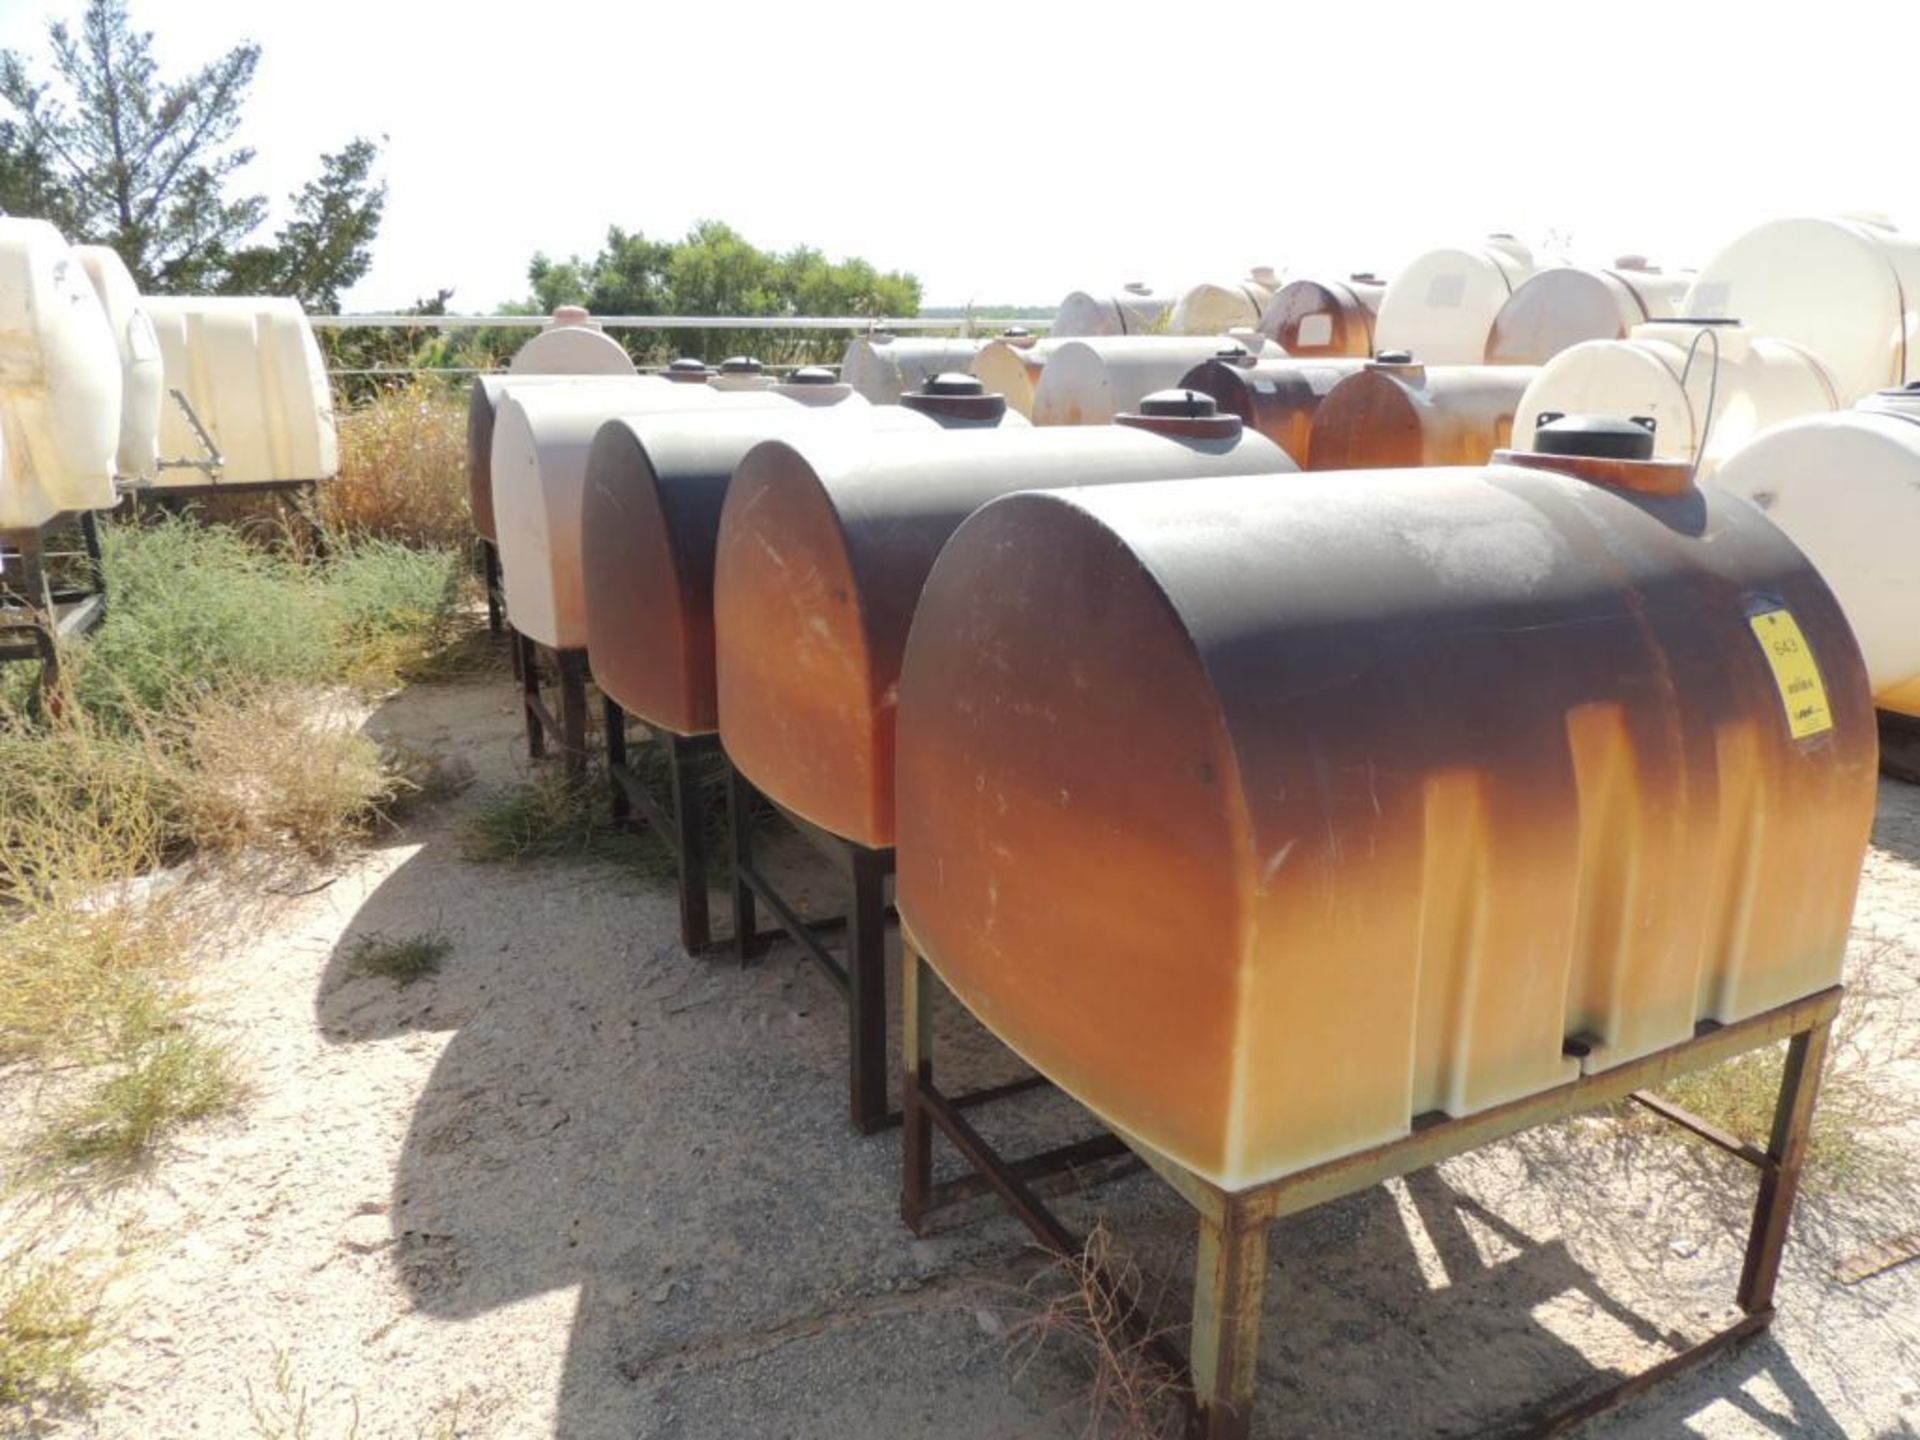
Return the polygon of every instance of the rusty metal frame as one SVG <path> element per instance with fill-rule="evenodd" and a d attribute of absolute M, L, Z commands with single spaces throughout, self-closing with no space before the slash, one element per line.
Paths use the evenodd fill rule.
<path fill-rule="evenodd" d="M 61 514 L 36 527 L 0 531 L 0 556 L 11 556 L 11 563 L 0 562 L 0 662 L 38 661 L 41 667 L 40 691 L 50 709 L 59 707 L 62 640 L 88 633 L 104 622 L 107 608 L 106 582 L 97 515 L 91 511 Z M 49 536 L 71 522 L 78 528 L 80 550 L 50 549 Z M 56 579 L 54 562 L 79 560 L 78 575 L 63 584 Z"/>
<path fill-rule="evenodd" d="M 566 777 L 575 784 L 585 780 L 587 757 L 587 651 L 583 648 L 552 649 L 515 630 L 512 634 L 521 686 L 529 756 L 534 761 L 545 758 L 547 736 L 555 736 Z M 552 684 L 559 708 L 557 714 L 545 698 L 545 673 L 550 668 L 553 673 Z"/>
<path fill-rule="evenodd" d="M 505 626 L 505 605 L 502 573 L 498 549 L 496 543 L 481 536 L 475 536 L 475 571 L 484 588 L 489 632 L 495 636 L 503 635 Z"/>
<path fill-rule="evenodd" d="M 1693 1038 L 1662 1051 L 1474 1115 L 1418 1117 L 1407 1136 L 1241 1191 L 1226 1191 L 1127 1136 L 1115 1135 L 1197 1212 L 1199 1230 L 1189 1354 L 1181 1367 L 1193 1387 L 1192 1434 L 1208 1440 L 1241 1440 L 1250 1433 L 1256 1395 L 1256 1359 L 1268 1275 L 1267 1238 L 1272 1222 L 1530 1129 L 1624 1100 L 1634 1101 L 1756 1167 L 1761 1177 L 1735 1300 L 1742 1318 L 1637 1375 L 1572 1402 L 1531 1406 L 1502 1427 L 1502 1433 L 1556 1436 L 1763 1331 L 1772 1320 L 1774 1293 L 1807 1146 L 1819 1079 L 1842 992 L 1836 987 L 1731 1025 L 1701 1024 Z M 1021 1162 L 1010 1162 L 989 1148 L 936 1085 L 928 997 L 939 978 L 908 937 L 903 950 L 907 1034 L 902 1212 L 909 1227 L 920 1234 L 950 1201 L 933 1182 L 932 1137 L 943 1134 L 1043 1245 L 1063 1255 L 1079 1257 L 1083 1246 L 1025 1184 Z M 1769 1139 L 1765 1148 L 1748 1144 L 1646 1092 L 1649 1087 L 1785 1039 L 1789 1043 Z"/>
<path fill-rule="evenodd" d="M 616 823 L 630 827 L 636 811 L 676 857 L 681 944 L 692 955 L 713 949 L 709 908 L 706 827 L 708 808 L 702 785 L 703 773 L 721 752 L 717 734 L 685 736 L 655 725 L 629 713 L 610 696 L 603 698 L 607 766 L 612 793 L 612 814 Z M 629 722 L 641 729 L 643 740 L 660 748 L 668 761 L 668 796 L 663 804 L 629 765 Z"/>
<path fill-rule="evenodd" d="M 236 482 L 210 482 L 181 485 L 136 483 L 124 487 L 123 497 L 131 497 L 135 507 L 150 504 L 164 513 L 179 516 L 193 501 L 220 497 L 293 493 L 297 499 L 296 507 L 306 520 L 313 554 L 323 559 L 331 553 L 330 541 L 319 514 L 318 505 L 319 477 L 283 480 Z"/>
<path fill-rule="evenodd" d="M 1881 753 L 1881 766 L 1883 773 L 1911 783 L 1920 784 L 1920 718 L 1880 710 L 1878 717 Z"/>
<path fill-rule="evenodd" d="M 902 1123 L 904 1112 L 891 1109 L 888 1097 L 886 943 L 889 922 L 899 918 L 885 898 L 886 879 L 893 873 L 895 850 L 867 847 L 814 825 L 767 798 L 730 761 L 726 768 L 727 802 L 735 953 L 744 963 L 784 932 L 832 981 L 845 999 L 848 1019 L 849 1113 L 852 1126 L 865 1135 Z M 762 806 L 779 814 L 838 871 L 845 885 L 846 907 L 840 915 L 811 920 L 803 918 L 756 862 L 753 841 Z M 988 1103 L 1047 1084 L 1043 1077 L 1035 1076 L 950 1097 L 948 1103 L 961 1109 Z M 757 906 L 764 904 L 778 925 L 772 932 L 758 929 Z M 842 935 L 843 955 L 836 955 L 823 941 L 823 936 Z"/>

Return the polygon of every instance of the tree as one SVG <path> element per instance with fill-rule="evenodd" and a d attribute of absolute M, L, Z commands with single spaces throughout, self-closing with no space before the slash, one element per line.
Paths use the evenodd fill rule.
<path fill-rule="evenodd" d="M 561 262 L 537 253 L 529 268 L 534 304 L 542 313 L 570 303 L 604 315 L 711 315 L 776 316 L 810 315 L 911 316 L 918 312 L 921 285 L 912 274 L 879 271 L 863 259 L 828 261 L 818 250 L 801 246 L 782 254 L 760 250 L 721 221 L 701 221 L 680 241 L 654 241 L 613 226 L 601 252 L 590 261 L 577 256 Z M 640 359 L 658 358 L 662 353 L 708 353 L 711 358 L 737 349 L 754 349 L 773 359 L 814 358 L 838 349 L 839 340 L 783 338 L 771 331 L 677 331 L 623 333 L 622 338 Z"/>
<path fill-rule="evenodd" d="M 336 303 L 339 291 L 366 271 L 386 192 L 369 178 L 378 149 L 362 138 L 323 159 L 321 176 L 294 196 L 294 217 L 269 246 L 247 243 L 268 216 L 265 196 L 239 192 L 238 178 L 255 153 L 235 141 L 261 49 L 245 42 L 179 80 L 163 78 L 152 55 L 152 34 L 132 28 L 126 0 L 89 0 L 76 32 L 59 20 L 48 25 L 53 77 L 39 81 L 18 52 L 0 53 L 0 95 L 15 117 L 0 127 L 0 202 L 11 212 L 44 216 L 74 241 L 112 245 L 144 290 L 189 294 L 232 289 L 248 282 L 316 304 Z"/>

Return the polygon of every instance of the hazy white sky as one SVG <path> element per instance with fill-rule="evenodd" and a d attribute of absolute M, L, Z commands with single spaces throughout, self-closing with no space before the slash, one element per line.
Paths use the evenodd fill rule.
<path fill-rule="evenodd" d="M 386 309 L 451 285 L 456 309 L 484 309 L 524 294 L 531 253 L 592 252 L 610 223 L 675 236 L 700 217 L 723 218 L 765 247 L 805 243 L 920 274 L 928 303 L 1052 302 L 1067 290 L 1139 277 L 1167 287 L 1252 266 L 1388 270 L 1409 253 L 1494 230 L 1570 237 L 1576 259 L 1640 250 L 1669 265 L 1696 264 L 1742 227 L 1777 214 L 1871 209 L 1920 220 L 1911 137 L 1920 5 L 1908 0 L 1767 4 L 1571 0 L 1141 5 L 965 0 L 920 4 L 835 0 L 556 0 L 508 5 L 415 0 L 133 1 L 133 13 L 174 70 L 250 36 L 266 51 L 243 133 L 259 152 L 252 183 L 277 201 L 312 173 L 317 155 L 356 133 L 385 134 L 390 200 L 371 275 L 349 296 L 349 309 Z M 0 45 L 42 54 L 48 15 L 78 15 L 82 0 L 0 0 Z"/>

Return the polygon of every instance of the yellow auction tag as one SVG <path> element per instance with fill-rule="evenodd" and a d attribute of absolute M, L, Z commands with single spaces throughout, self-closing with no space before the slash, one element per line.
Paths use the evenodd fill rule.
<path fill-rule="evenodd" d="M 1785 609 L 1773 609 L 1750 615 L 1750 625 L 1772 669 L 1793 738 L 1804 739 L 1832 729 L 1834 724 L 1827 696 L 1814 655 L 1792 613 Z"/>

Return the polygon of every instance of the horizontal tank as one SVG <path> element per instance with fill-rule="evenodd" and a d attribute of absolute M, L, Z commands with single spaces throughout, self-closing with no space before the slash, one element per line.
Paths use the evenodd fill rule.
<path fill-rule="evenodd" d="M 1471 1115 L 1692 1038 L 1698 1021 L 1729 1023 L 1837 984 L 1876 793 L 1874 719 L 1859 655 L 1834 597 L 1803 556 L 1751 505 L 1687 488 L 1685 466 L 1621 461 L 1598 468 L 1642 493 L 1519 465 L 1117 486 L 1017 495 L 985 506 L 951 538 L 924 588 L 899 684 L 897 898 L 904 928 L 951 990 L 1003 1041 L 1112 1126 L 1216 1185 L 1236 1191 L 1407 1135 L 1422 1114 Z"/>
<path fill-rule="evenodd" d="M 1511 439 L 1516 411 L 1535 371 L 1526 367 L 1474 365 L 1428 366 L 1382 355 L 1382 360 L 1366 363 L 1330 388 L 1313 416 L 1306 468 L 1332 470 L 1482 464 Z"/>
<path fill-rule="evenodd" d="M 1027 425 L 973 377 L 934 377 L 934 393 L 907 392 L 905 403 L 629 416 L 609 421 L 596 433 L 587 461 L 581 526 L 588 660 L 597 685 L 632 715 L 684 736 L 710 733 L 718 729 L 714 649 L 713 574 L 722 506 L 734 468 L 749 449 L 762 440 L 800 438 L 821 425 L 861 431 L 916 430 Z"/>
<path fill-rule="evenodd" d="M 1358 358 L 1309 359 L 1287 358 L 1257 359 L 1243 349 L 1236 354 L 1226 351 L 1189 371 L 1179 385 L 1210 395 L 1222 411 L 1234 415 L 1282 448 L 1294 461 L 1303 463 L 1308 453 L 1313 424 L 1320 403 L 1338 382 L 1370 363 Z"/>
<path fill-rule="evenodd" d="M 1375 352 L 1374 334 L 1375 320 L 1386 286 L 1368 271 L 1341 280 L 1298 278 L 1279 288 L 1260 315 L 1256 328 L 1294 358 L 1366 358 Z"/>
<path fill-rule="evenodd" d="M 484 375 L 475 378 L 469 390 L 467 438 L 467 472 L 470 509 L 476 533 L 486 541 L 497 542 L 491 471 L 494 432 L 499 405 L 510 388 L 572 387 L 578 394 L 588 393 L 586 387 L 597 387 L 598 391 L 620 395 L 636 389 L 655 389 L 668 383 L 659 376 L 643 376 L 631 372 L 624 374 L 603 372 Z"/>
<path fill-rule="evenodd" d="M 1061 301 L 1048 332 L 1055 339 L 1165 333 L 1178 295 L 1159 293 L 1142 282 L 1130 282 L 1114 292 L 1073 291 Z"/>
<path fill-rule="evenodd" d="M 1235 337 L 1219 335 L 1114 337 L 1059 342 L 1048 357 L 1034 395 L 1032 419 L 1039 426 L 1105 425 L 1117 414 L 1134 408 L 1146 395 L 1175 386 L 1188 371 L 1227 347 L 1242 343 Z M 1276 348 L 1259 336 L 1248 337 L 1263 355 L 1279 355 Z"/>
<path fill-rule="evenodd" d="M 826 374 L 828 383 L 727 391 L 711 386 L 683 386 L 636 377 L 624 381 L 507 388 L 496 415 L 490 464 L 493 507 L 508 619 L 515 630 L 540 644 L 557 649 L 578 649 L 588 644 L 581 556 L 582 501 L 588 458 L 597 431 L 610 419 L 639 414 L 799 407 L 804 405 L 867 404 Z"/>
<path fill-rule="evenodd" d="M 1243 281 L 1204 281 L 1184 291 L 1170 314 L 1167 329 L 1173 335 L 1220 335 L 1230 330 L 1255 328 L 1280 284 L 1279 276 L 1269 267 L 1256 267 Z"/>
<path fill-rule="evenodd" d="M 1788 342 L 1759 336 L 1747 326 L 1680 319 L 1636 327 L 1627 340 L 1587 342 L 1567 350 L 1538 369 L 1513 418 L 1517 443 L 1524 449 L 1542 414 L 1612 413 L 1647 417 L 1655 421 L 1657 453 L 1663 458 L 1690 459 L 1698 455 L 1703 477 L 1764 428 L 1798 416 L 1835 410 L 1841 404 L 1826 369 L 1808 351 Z"/>
<path fill-rule="evenodd" d="M 1558 266 L 1541 270 L 1519 285 L 1496 316 L 1487 342 L 1485 360 L 1490 364 L 1538 366 L 1582 341 L 1624 339 L 1636 325 L 1678 315 L 1692 276 L 1661 272 L 1627 257 L 1608 270 Z"/>
<path fill-rule="evenodd" d="M 117 502 L 113 482 L 119 438 L 123 380 L 119 354 L 106 314 L 72 248 L 53 226 L 42 220 L 0 217 L 0 445 L 4 445 L 4 467 L 0 469 L 0 530 L 38 528 L 63 513 L 108 508 Z"/>
<path fill-rule="evenodd" d="M 1385 286 L 1374 327 L 1375 343 L 1380 349 L 1408 351 L 1429 365 L 1475 365 L 1484 363 L 1488 337 L 1495 319 L 1516 288 L 1536 271 L 1530 249 L 1510 236 L 1495 235 L 1476 247 L 1435 249 L 1418 257 Z"/>
<path fill-rule="evenodd" d="M 919 389 L 927 380 L 942 373 L 969 371 L 985 340 L 965 337 L 903 337 L 882 333 L 855 338 L 848 346 L 840 367 L 841 378 L 868 401 L 879 406 L 896 403 L 902 393 Z"/>
<path fill-rule="evenodd" d="M 1690 316 L 1731 318 L 1766 337 L 1794 342 L 1817 357 L 1832 374 L 1841 404 L 1852 403 L 1881 388 L 1920 377 L 1920 240 L 1884 223 L 1848 218 L 1794 218 L 1767 223 L 1737 238 L 1701 268 L 1683 306 Z"/>
<path fill-rule="evenodd" d="M 278 297 L 148 297 L 144 303 L 160 343 L 166 387 L 182 396 L 211 437 L 222 459 L 216 480 L 233 484 L 274 484 L 325 480 L 338 472 L 338 447 L 330 385 L 312 328 L 297 301 Z M 162 462 L 205 459 L 204 445 L 178 404 L 170 401 L 162 406 L 160 443 Z M 209 474 L 196 468 L 162 468 L 157 485 L 204 485 Z"/>
<path fill-rule="evenodd" d="M 133 279 L 117 252 L 106 246 L 80 246 L 73 249 L 103 308 L 116 344 L 122 379 L 120 426 L 115 465 L 118 478 L 147 483 L 156 476 L 159 451 L 159 430 L 164 387 L 163 365 L 155 332 Z"/>
<path fill-rule="evenodd" d="M 1035 395 L 1044 366 L 1053 352 L 1064 341 L 1004 335 L 984 344 L 970 368 L 990 392 L 1004 395 L 1009 408 L 1031 419 Z"/>
<path fill-rule="evenodd" d="M 921 584 L 946 538 L 979 504 L 1014 491 L 1060 485 L 1232 473 L 1276 475 L 1294 468 L 1278 449 L 1198 398 L 1189 406 L 1197 416 L 1149 422 L 1195 433 L 1167 434 L 1123 424 L 1086 430 L 1002 430 L 936 434 L 821 434 L 754 447 L 735 470 L 721 520 L 714 593 L 720 733 L 730 759 L 765 795 L 834 834 L 877 849 L 894 843 L 893 720 L 900 661 Z"/>
<path fill-rule="evenodd" d="M 521 345 L 510 360 L 507 371 L 515 375 L 572 374 L 623 376 L 636 374 L 636 367 L 624 347 L 602 330 L 585 309 L 565 305 L 554 312 L 546 327 Z"/>
<path fill-rule="evenodd" d="M 1852 410 L 1802 418 L 1766 430 L 1727 459 L 1708 482 L 1712 488 L 1755 503 L 1806 554 L 1834 591 L 1861 648 L 1876 704 L 1882 709 L 1920 719 L 1920 566 L 1914 555 L 1920 535 L 1920 387 L 1870 399 Z"/>

